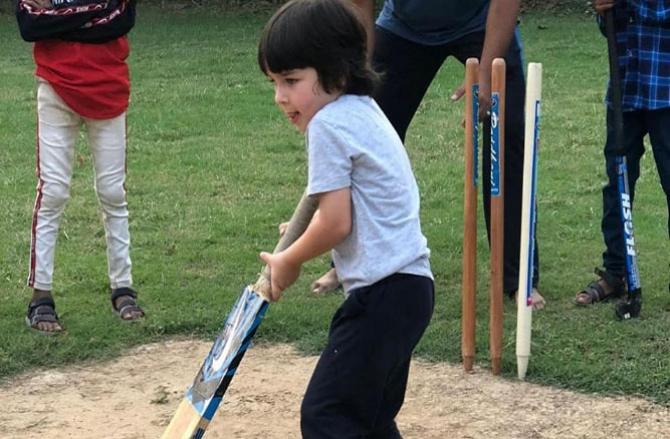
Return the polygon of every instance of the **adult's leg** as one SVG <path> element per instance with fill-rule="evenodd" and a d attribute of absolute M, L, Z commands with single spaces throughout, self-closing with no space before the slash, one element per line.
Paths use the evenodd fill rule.
<path fill-rule="evenodd" d="M 517 31 L 505 57 L 506 65 L 505 115 L 504 201 L 504 291 L 510 295 L 517 291 L 518 285 L 523 175 L 524 141 L 524 121 L 525 83 L 523 64 L 523 54 L 520 38 Z M 485 177 L 490 176 L 490 118 L 483 121 L 482 149 L 483 203 L 487 228 L 490 234 L 490 179 Z M 484 32 L 475 32 L 451 44 L 454 55 L 463 63 L 470 57 L 480 58 L 484 40 Z M 539 280 L 539 254 L 537 240 L 535 236 L 533 286 L 536 287 Z"/>
<path fill-rule="evenodd" d="M 603 198 L 603 213 L 601 228 L 606 248 L 602 255 L 604 268 L 606 272 L 619 278 L 625 276 L 626 271 L 624 249 L 624 235 L 621 220 L 619 193 L 617 187 L 616 157 L 617 153 L 616 137 L 613 124 L 613 112 L 608 108 L 607 113 L 607 137 L 604 151 L 608 181 L 602 190 Z M 643 139 L 646 132 L 644 117 L 644 112 L 639 111 L 623 112 L 623 147 L 626 153 L 628 175 L 631 206 L 633 206 L 636 183 L 640 172 L 639 164 L 644 151 Z"/>
<path fill-rule="evenodd" d="M 668 208 L 668 232 L 670 237 L 670 109 L 662 109 L 664 110 L 649 111 L 646 115 L 646 126 L 648 131 L 661 184 L 666 197 L 666 201 Z"/>
<path fill-rule="evenodd" d="M 443 46 L 427 46 L 418 44 L 399 37 L 377 26 L 375 33 L 375 44 L 372 61 L 375 68 L 383 74 L 382 83 L 373 96 L 403 141 L 410 123 L 417 109 L 436 73 L 444 61 L 446 56 Z"/>
<path fill-rule="evenodd" d="M 37 95 L 38 125 L 37 160 L 36 172 L 38 177 L 37 194 L 33 213 L 28 286 L 38 290 L 50 291 L 52 287 L 55 249 L 61 217 L 70 194 L 70 185 L 73 167 L 74 147 L 81 123 L 81 118 L 67 106 L 46 81 L 39 81 Z"/>
<path fill-rule="evenodd" d="M 132 286 L 130 250 L 130 238 L 128 220 L 128 212 L 125 187 L 126 165 L 126 117 L 125 113 L 112 119 L 104 120 L 86 120 L 89 143 L 92 152 L 95 174 L 95 188 L 102 211 L 107 245 L 108 273 L 110 284 L 112 289 Z"/>
<path fill-rule="evenodd" d="M 427 278 L 401 274 L 391 276 L 371 286 L 352 291 L 333 318 L 328 343 L 321 356 L 308 386 L 301 408 L 301 428 L 304 439 L 320 439 L 377 438 L 392 439 L 400 437 L 395 424 L 394 419 L 403 402 L 411 354 L 430 320 L 434 302 L 432 281 Z"/>

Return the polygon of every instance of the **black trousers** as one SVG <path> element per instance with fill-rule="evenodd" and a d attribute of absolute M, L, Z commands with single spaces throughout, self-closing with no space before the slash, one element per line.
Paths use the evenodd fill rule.
<path fill-rule="evenodd" d="M 353 290 L 335 314 L 332 320 L 327 345 L 320 358 L 310 381 L 301 408 L 301 428 L 304 439 L 396 439 L 401 437 L 394 420 L 403 403 L 412 353 L 429 322 L 434 308 L 434 290 L 432 280 L 426 277 L 404 274 L 395 274 L 367 287 Z"/>
<path fill-rule="evenodd" d="M 373 60 L 374 66 L 384 75 L 382 84 L 374 97 L 404 142 L 407 129 L 418 107 L 435 75 L 448 56 L 453 56 L 463 63 L 470 57 L 480 58 L 484 40 L 484 32 L 475 32 L 451 43 L 435 46 L 420 45 L 404 39 L 377 27 Z M 506 55 L 505 131 L 504 196 L 504 291 L 510 295 L 518 289 L 523 169 L 525 80 L 524 76 L 522 50 L 515 38 Z M 490 120 L 483 122 L 483 177 L 490 174 Z M 483 202 L 487 228 L 490 238 L 490 179 L 483 178 Z M 537 242 L 535 239 L 533 286 L 537 286 L 539 278 L 539 260 Z"/>
<path fill-rule="evenodd" d="M 634 199 L 636 184 L 640 174 L 640 160 L 645 151 L 643 140 L 648 133 L 661 184 L 666 197 L 669 212 L 668 231 L 670 236 L 670 109 L 652 111 L 640 110 L 623 113 L 623 147 L 626 152 L 630 198 L 632 204 Z M 603 190 L 603 214 L 601 227 L 606 249 L 603 254 L 603 263 L 606 271 L 619 277 L 623 277 L 626 272 L 624 247 L 624 234 L 622 226 L 617 185 L 616 162 L 616 143 L 612 111 L 607 109 L 607 139 L 604 151 L 608 181 Z"/>

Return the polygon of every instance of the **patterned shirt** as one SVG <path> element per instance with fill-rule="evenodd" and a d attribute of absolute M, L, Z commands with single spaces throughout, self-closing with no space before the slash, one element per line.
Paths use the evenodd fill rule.
<path fill-rule="evenodd" d="M 656 110 L 670 107 L 670 1 L 662 0 L 651 1 L 637 0 L 630 0 L 615 8 L 615 26 L 617 38 L 617 51 L 622 90 L 622 105 L 624 111 L 643 110 Z M 607 104 L 610 105 L 610 95 L 608 86 Z M 604 20 L 600 19 L 601 28 L 604 28 Z"/>

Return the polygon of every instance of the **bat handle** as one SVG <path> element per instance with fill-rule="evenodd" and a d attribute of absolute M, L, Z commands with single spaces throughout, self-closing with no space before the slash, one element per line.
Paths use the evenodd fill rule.
<path fill-rule="evenodd" d="M 619 71 L 614 11 L 612 9 L 605 11 L 605 23 L 608 51 L 609 70 L 610 82 L 610 98 L 615 132 L 616 150 L 617 155 L 625 155 L 623 140 L 623 124 L 622 101 L 621 79 Z"/>
<path fill-rule="evenodd" d="M 314 197 L 309 196 L 306 191 L 297 206 L 289 222 L 287 229 L 278 242 L 273 252 L 274 253 L 280 252 L 288 247 L 301 236 L 309 224 L 318 206 L 318 200 Z M 253 290 L 260 294 L 267 301 L 271 291 L 270 268 L 266 265 L 263 269 L 257 281 L 254 285 Z"/>

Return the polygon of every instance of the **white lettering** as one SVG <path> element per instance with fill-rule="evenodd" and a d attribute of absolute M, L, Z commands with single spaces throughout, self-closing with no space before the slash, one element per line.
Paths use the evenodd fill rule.
<path fill-rule="evenodd" d="M 623 210 L 624 228 L 625 239 L 627 254 L 632 257 L 636 256 L 635 247 L 633 232 L 632 213 L 629 194 L 622 193 L 620 197 Z"/>

